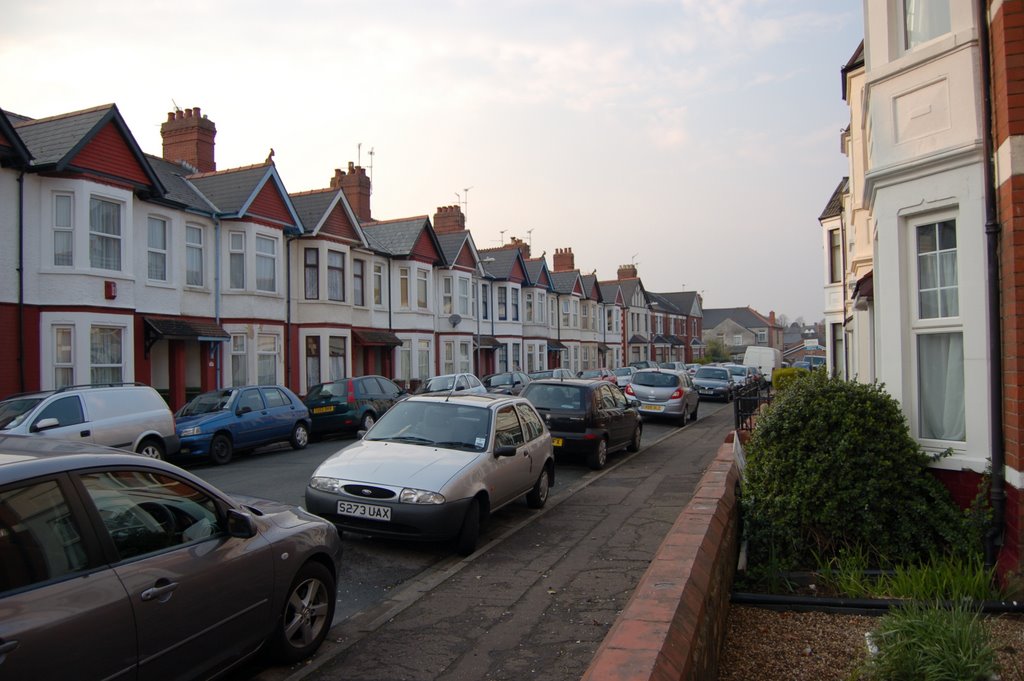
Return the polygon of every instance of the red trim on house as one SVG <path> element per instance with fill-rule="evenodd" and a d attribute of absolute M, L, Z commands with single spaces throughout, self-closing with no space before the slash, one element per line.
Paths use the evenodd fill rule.
<path fill-rule="evenodd" d="M 151 186 L 151 180 L 135 154 L 113 122 L 110 122 L 95 134 L 78 154 L 71 160 L 71 164 L 79 168 L 88 169 L 125 179 L 136 185 Z"/>
<path fill-rule="evenodd" d="M 287 225 L 294 226 L 295 221 L 290 212 L 287 204 L 278 185 L 271 179 L 266 182 L 246 211 L 246 216 L 256 218 L 261 217 Z"/>
<path fill-rule="evenodd" d="M 22 387 L 17 355 L 18 349 L 18 306 L 14 304 L 0 304 L 0 346 L 6 350 L 0 355 L 0 399 L 14 393 L 38 390 L 41 386 L 40 335 L 39 325 L 40 321 L 39 310 L 36 306 L 24 306 L 23 350 L 24 354 L 24 387 Z"/>
<path fill-rule="evenodd" d="M 470 250 L 467 246 L 468 242 L 464 242 L 458 257 L 455 262 L 455 265 L 469 270 L 475 269 L 476 263 Z"/>
<path fill-rule="evenodd" d="M 360 242 L 359 237 L 344 208 L 344 204 L 339 201 L 331 211 L 324 223 L 320 231 L 321 234 L 329 234 L 353 242 Z"/>
<path fill-rule="evenodd" d="M 507 281 L 521 284 L 527 280 L 527 275 L 522 262 L 519 258 L 516 258 L 508 276 Z"/>
<path fill-rule="evenodd" d="M 410 257 L 413 260 L 426 263 L 433 263 L 441 260 L 441 256 L 429 235 L 428 231 L 424 227 L 421 231 L 411 251 Z"/>

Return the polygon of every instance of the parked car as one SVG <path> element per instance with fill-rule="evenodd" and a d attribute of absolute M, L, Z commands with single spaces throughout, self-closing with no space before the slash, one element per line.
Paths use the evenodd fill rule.
<path fill-rule="evenodd" d="M 561 379 L 566 378 L 571 379 L 575 377 L 572 372 L 567 369 L 561 368 L 555 368 L 551 369 L 531 372 L 527 375 L 533 380 L 548 379 Z"/>
<path fill-rule="evenodd" d="M 0 402 L 0 433 L 36 436 L 91 443 L 133 451 L 157 459 L 178 453 L 179 443 L 173 415 L 164 399 L 149 385 L 131 384 L 82 385 L 15 395 Z"/>
<path fill-rule="evenodd" d="M 719 366 L 706 365 L 699 368 L 693 378 L 693 382 L 702 398 L 707 398 L 728 401 L 733 398 L 735 389 L 731 374 L 728 368 Z"/>
<path fill-rule="evenodd" d="M 454 395 L 469 394 L 487 394 L 487 390 L 479 378 L 470 373 L 456 373 L 436 376 L 423 382 L 415 392 L 417 394 L 446 393 Z"/>
<path fill-rule="evenodd" d="M 695 375 L 697 371 L 702 365 L 698 363 L 689 363 L 685 365 L 687 371 L 691 376 L 691 377 Z"/>
<path fill-rule="evenodd" d="M 545 504 L 555 475 L 551 438 L 536 410 L 524 399 L 513 395 L 415 395 L 394 405 L 357 444 L 331 456 L 315 470 L 305 494 L 306 508 L 345 530 L 366 534 L 423 540 L 456 540 L 457 550 L 466 556 L 475 550 L 480 529 L 490 513 L 525 495 L 528 505 L 538 509 Z"/>
<path fill-rule="evenodd" d="M 686 366 L 685 362 L 677 361 L 666 361 L 658 364 L 659 368 L 686 372 Z"/>
<path fill-rule="evenodd" d="M 633 367 L 637 369 L 652 368 L 658 368 L 658 363 L 652 360 L 637 360 L 629 363 L 629 366 Z"/>
<path fill-rule="evenodd" d="M 753 369 L 744 365 L 732 364 L 728 364 L 724 366 L 729 370 L 735 384 L 735 388 L 737 391 L 755 383 L 755 373 Z"/>
<path fill-rule="evenodd" d="M 180 455 L 188 457 L 206 457 L 214 463 L 220 465 L 228 463 L 236 451 L 248 450 L 278 442 L 289 442 L 293 449 L 303 449 L 308 445 L 310 428 L 309 410 L 295 394 L 283 386 L 247 386 L 227 388 L 200 394 L 176 413 L 176 428 L 181 441 Z"/>
<path fill-rule="evenodd" d="M 606 368 L 593 369 L 583 370 L 577 373 L 577 378 L 603 380 L 617 384 L 616 376 L 612 371 Z"/>
<path fill-rule="evenodd" d="M 620 388 L 624 388 L 631 380 L 633 375 L 637 370 L 633 367 L 627 366 L 625 367 L 620 367 L 613 370 L 616 378 L 616 383 Z"/>
<path fill-rule="evenodd" d="M 304 402 L 310 413 L 311 435 L 318 437 L 336 433 L 350 433 L 360 430 L 367 430 L 407 392 L 385 376 L 370 375 L 342 379 L 312 386 L 305 397 Z"/>
<path fill-rule="evenodd" d="M 522 372 L 515 371 L 491 374 L 483 378 L 482 382 L 487 391 L 493 393 L 519 395 L 523 389 L 531 380 L 528 375 Z"/>
<path fill-rule="evenodd" d="M 605 467 L 609 453 L 624 449 L 634 452 L 639 450 L 642 436 L 642 421 L 635 404 L 630 404 L 624 394 L 606 381 L 597 380 L 567 379 L 534 381 L 523 391 L 522 396 L 529 400 L 542 416 L 551 434 L 555 453 L 579 453 L 584 455 L 590 468 L 597 470 Z"/>
<path fill-rule="evenodd" d="M 826 368 L 827 359 L 825 356 L 813 355 L 805 355 L 804 360 L 808 362 L 811 369 Z"/>
<path fill-rule="evenodd" d="M 779 349 L 765 346 L 750 346 L 745 351 L 743 361 L 744 365 L 756 367 L 767 382 L 771 383 L 773 370 L 783 367 L 782 354 Z"/>
<path fill-rule="evenodd" d="M 636 372 L 631 383 L 625 387 L 625 395 L 635 397 L 639 402 L 639 412 L 645 416 L 666 417 L 672 418 L 684 425 L 687 420 L 696 421 L 698 412 L 700 396 L 688 373 L 684 371 L 653 369 L 644 369 Z"/>
<path fill-rule="evenodd" d="M 220 674 L 261 649 L 268 649 L 281 663 L 294 663 L 311 655 L 327 635 L 334 613 L 342 546 L 336 529 L 299 508 L 273 501 L 233 498 L 168 462 L 88 444 L 33 437 L 0 435 L 0 622 L 1 664 L 4 679 L 209 678 Z"/>
<path fill-rule="evenodd" d="M 792 367 L 795 368 L 800 368 L 808 370 L 812 368 L 810 362 L 802 360 L 798 360 L 793 362 Z"/>

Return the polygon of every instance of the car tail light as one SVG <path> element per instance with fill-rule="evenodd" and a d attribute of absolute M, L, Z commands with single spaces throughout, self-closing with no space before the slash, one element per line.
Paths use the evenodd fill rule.
<path fill-rule="evenodd" d="M 673 392 L 669 399 L 680 399 L 684 396 L 684 392 L 682 388 L 679 388 Z"/>
<path fill-rule="evenodd" d="M 624 392 L 627 394 L 631 395 L 635 395 L 635 393 L 633 389 L 631 384 L 627 384 L 625 387 Z"/>

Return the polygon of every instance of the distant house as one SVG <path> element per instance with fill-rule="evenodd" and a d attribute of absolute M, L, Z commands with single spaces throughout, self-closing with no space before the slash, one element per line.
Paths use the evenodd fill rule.
<path fill-rule="evenodd" d="M 716 340 L 722 342 L 730 355 L 735 358 L 741 358 L 748 346 L 764 346 L 783 350 L 783 327 L 777 324 L 773 310 L 767 317 L 748 307 L 738 308 L 704 308 L 703 313 L 703 340 L 705 344 Z"/>

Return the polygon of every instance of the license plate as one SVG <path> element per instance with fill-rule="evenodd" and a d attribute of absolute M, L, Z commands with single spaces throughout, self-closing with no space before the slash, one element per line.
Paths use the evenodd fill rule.
<path fill-rule="evenodd" d="M 313 408 L 312 413 L 315 414 L 319 414 L 330 413 L 334 411 L 334 406 L 322 406 Z"/>
<path fill-rule="evenodd" d="M 339 515 L 344 515 L 382 521 L 391 521 L 391 508 L 389 507 L 342 501 L 339 501 L 337 511 Z"/>
<path fill-rule="evenodd" d="M 559 447 L 563 446 L 563 439 L 561 438 L 552 438 L 551 442 L 553 447 Z"/>
<path fill-rule="evenodd" d="M 699 394 L 712 394 L 713 391 L 710 389 L 706 389 L 702 388 L 700 389 L 699 390 Z"/>
<path fill-rule="evenodd" d="M 641 405 L 641 411 L 649 411 L 660 412 L 664 410 L 664 407 L 660 405 Z"/>

